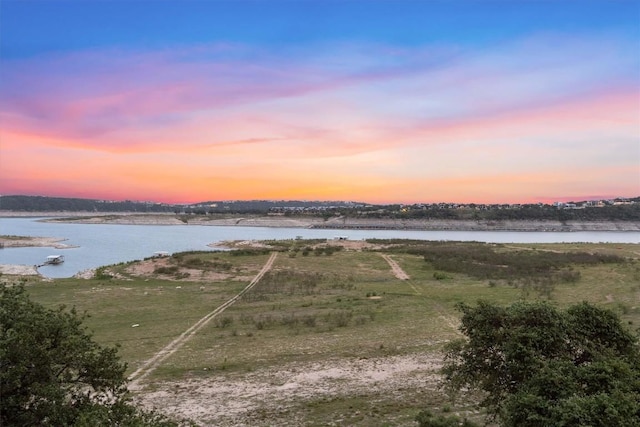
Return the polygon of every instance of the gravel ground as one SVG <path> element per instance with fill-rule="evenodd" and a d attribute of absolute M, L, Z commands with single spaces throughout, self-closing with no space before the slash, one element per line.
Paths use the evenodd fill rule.
<path fill-rule="evenodd" d="M 0 264 L 0 273 L 8 275 L 18 275 L 23 276 L 40 275 L 37 270 L 36 266 L 28 265 L 18 265 Z"/>
<path fill-rule="evenodd" d="M 181 417 L 187 417 L 203 425 L 230 426 L 263 425 L 306 425 L 304 421 L 296 417 L 302 407 L 313 401 L 364 396 L 385 401 L 402 399 L 404 394 L 421 389 L 437 390 L 439 377 L 437 372 L 441 365 L 441 355 L 429 354 L 415 354 L 363 359 L 339 359 L 308 363 L 294 363 L 239 375 L 213 375 L 208 378 L 188 379 L 183 381 L 157 383 L 148 391 L 139 391 L 137 399 L 147 407 L 158 408 L 167 413 Z"/>

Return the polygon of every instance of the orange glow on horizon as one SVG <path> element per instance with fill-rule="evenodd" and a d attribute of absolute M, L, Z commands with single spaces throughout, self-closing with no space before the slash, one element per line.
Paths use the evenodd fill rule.
<path fill-rule="evenodd" d="M 41 62 L 18 62 L 13 72 L 15 82 L 31 81 L 37 87 L 0 104 L 0 194 L 35 194 L 121 200 L 149 200 L 173 203 L 252 199 L 350 200 L 382 204 L 435 202 L 486 203 L 527 203 L 600 194 L 624 197 L 640 196 L 640 104 L 636 86 L 623 79 L 618 82 L 601 81 L 603 70 L 583 53 L 575 59 L 593 68 L 591 77 L 572 87 L 564 61 L 551 56 L 552 70 L 530 75 L 520 61 L 529 64 L 530 52 L 518 50 L 525 44 L 485 57 L 463 58 L 441 69 L 409 60 L 393 68 L 369 58 L 345 71 L 299 58 L 283 66 L 272 58 L 259 60 L 257 65 L 229 59 L 183 61 L 180 53 L 128 54 L 121 65 L 111 52 L 55 56 L 54 73 L 38 74 Z M 87 61 L 92 64 L 76 86 L 74 68 L 67 69 L 66 60 L 75 66 Z M 353 58 L 347 54 L 334 60 L 338 64 Z M 34 73 L 21 81 L 23 69 Z M 102 66 L 113 63 L 115 74 Z M 134 60 L 140 69 L 128 66 Z M 248 66 L 238 74 L 238 65 Z"/>

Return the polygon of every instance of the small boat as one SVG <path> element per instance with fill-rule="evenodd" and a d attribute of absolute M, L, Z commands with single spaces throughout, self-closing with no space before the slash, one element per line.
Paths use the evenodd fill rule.
<path fill-rule="evenodd" d="M 60 264 L 64 262 L 64 256 L 62 255 L 51 255 L 47 257 L 45 261 L 45 265 L 51 265 Z"/>

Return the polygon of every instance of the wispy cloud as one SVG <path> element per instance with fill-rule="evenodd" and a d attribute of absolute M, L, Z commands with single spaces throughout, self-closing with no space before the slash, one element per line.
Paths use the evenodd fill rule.
<path fill-rule="evenodd" d="M 309 192 L 351 195 L 375 191 L 371 185 L 354 185 L 355 176 L 363 176 L 383 190 L 380 197 L 396 197 L 408 182 L 415 184 L 404 196 L 417 200 L 432 197 L 434 190 L 421 188 L 420 182 L 438 183 L 462 192 L 461 180 L 485 181 L 489 170 L 501 170 L 507 175 L 520 171 L 523 178 L 555 172 L 556 182 L 569 182 L 567 166 L 576 161 L 580 168 L 622 167 L 640 163 L 640 106 L 638 102 L 640 59 L 633 44 L 614 35 L 583 37 L 544 34 L 472 52 L 457 46 L 401 47 L 360 43 L 320 44 L 277 50 L 230 44 L 190 46 L 154 52 L 105 50 L 4 61 L 0 89 L 0 120 L 4 166 L 36 157 L 43 164 L 42 149 L 49 150 L 49 159 L 75 171 L 48 178 L 70 183 L 89 171 L 77 159 L 94 165 L 100 159 L 111 186 L 128 185 L 148 192 L 165 175 L 164 191 L 176 179 L 206 194 L 206 183 L 215 178 L 237 190 L 235 198 L 287 193 L 314 197 Z M 36 169 L 3 168 L 2 181 L 21 173 L 40 180 Z M 284 184 L 294 175 L 300 178 L 296 187 Z M 340 179 L 328 178 L 326 174 L 339 173 Z M 212 168 L 225 174 L 208 175 Z M 351 188 L 340 183 L 350 179 Z"/>

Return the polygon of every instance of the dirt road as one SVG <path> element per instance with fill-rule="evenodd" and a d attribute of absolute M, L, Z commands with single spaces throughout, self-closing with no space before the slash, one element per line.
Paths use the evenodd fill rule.
<path fill-rule="evenodd" d="M 162 363 L 166 359 L 173 354 L 212 319 L 234 303 L 259 282 L 266 272 L 270 270 L 277 256 L 277 252 L 273 252 L 261 270 L 244 289 L 235 296 L 206 315 L 152 357 L 129 376 L 129 389 L 134 390 L 140 388 L 140 381 L 146 377 Z"/>
<path fill-rule="evenodd" d="M 389 255 L 385 254 L 381 254 L 381 255 L 387 262 L 391 268 L 396 278 L 400 280 L 409 280 L 410 278 L 406 272 L 398 265 L 396 261 L 392 259 Z"/>

